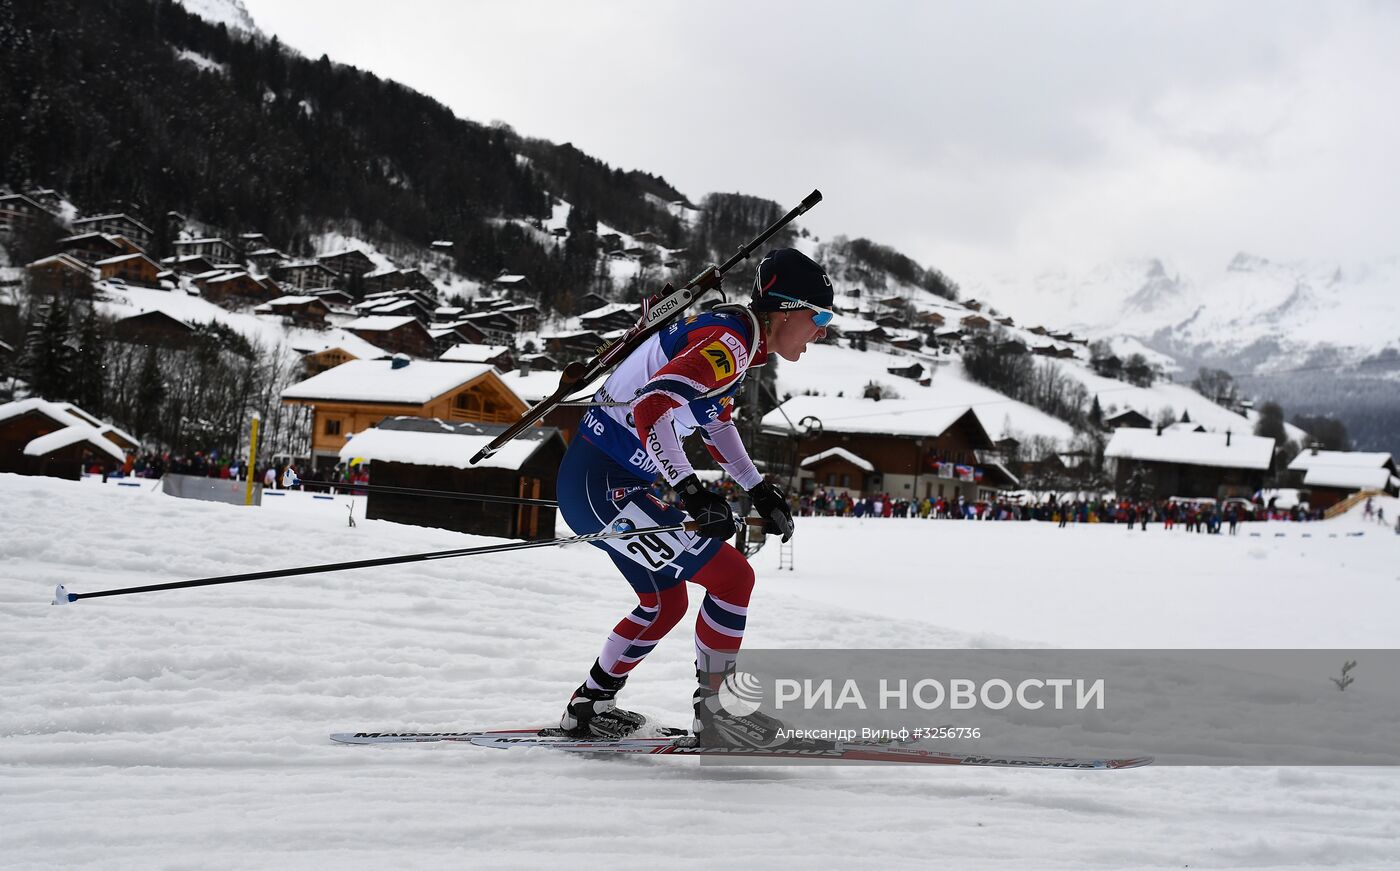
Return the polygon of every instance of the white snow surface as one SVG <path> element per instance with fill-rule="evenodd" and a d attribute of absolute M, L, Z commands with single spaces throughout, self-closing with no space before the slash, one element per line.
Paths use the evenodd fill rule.
<path fill-rule="evenodd" d="M 1400 772 L 1378 768 L 1154 768 L 1117 772 L 851 767 L 705 767 L 690 759 L 595 759 L 540 750 L 503 752 L 466 746 L 344 747 L 325 735 L 345 729 L 453 729 L 548 724 L 596 654 L 605 633 L 636 601 L 604 555 L 586 547 L 544 550 L 49 605 L 56 583 L 80 592 L 185 578 L 458 547 L 488 541 L 450 532 L 364 520 L 348 528 L 343 503 L 294 493 L 261 509 L 173 499 L 152 488 L 0 475 L 0 698 L 0 839 L 6 868 L 554 868 L 583 854 L 625 867 L 711 867 L 725 855 L 765 868 L 1393 868 L 1400 851 Z M 1264 538 L 1125 531 L 1125 527 L 898 520 L 799 519 L 793 572 L 776 572 L 777 546 L 760 553 L 746 645 L 761 647 L 990 647 L 1040 643 L 1070 647 L 1395 647 L 1397 536 L 1352 514 L 1312 526 L 1269 524 Z M 693 663 L 684 625 L 635 674 L 625 701 L 666 721 L 686 721 Z M 1393 518 L 1400 500 L 1379 500 Z"/>

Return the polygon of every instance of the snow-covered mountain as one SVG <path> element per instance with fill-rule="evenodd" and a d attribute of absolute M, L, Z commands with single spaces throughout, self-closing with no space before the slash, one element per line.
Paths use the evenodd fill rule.
<path fill-rule="evenodd" d="M 188 11 L 213 24 L 223 24 L 231 30 L 240 31 L 250 34 L 260 33 L 248 11 L 241 0 L 178 0 Z"/>
<path fill-rule="evenodd" d="M 1226 369 L 1256 398 L 1278 400 L 1289 413 L 1333 414 L 1344 419 L 1359 445 L 1395 450 L 1400 413 L 1400 256 L 1353 264 L 1314 260 L 1273 260 L 1241 252 L 1217 269 L 1191 272 L 1162 259 L 1123 260 L 1078 272 L 960 276 L 965 291 L 1023 319 L 1043 319 L 1048 326 L 1079 331 L 1094 338 L 1136 342 L 1173 358 L 1187 381 L 1200 366 Z"/>

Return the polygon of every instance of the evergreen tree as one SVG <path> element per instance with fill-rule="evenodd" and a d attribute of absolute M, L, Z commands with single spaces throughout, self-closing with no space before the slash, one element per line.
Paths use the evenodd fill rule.
<path fill-rule="evenodd" d="M 166 389 L 160 368 L 157 352 L 154 346 L 148 346 L 137 379 L 133 425 L 142 436 L 158 430 L 161 408 L 166 396 Z"/>
<path fill-rule="evenodd" d="M 1100 430 L 1104 428 L 1103 412 L 1097 396 L 1095 394 L 1088 415 L 1088 419 L 1091 426 L 1096 430 Z"/>
<path fill-rule="evenodd" d="M 95 309 L 89 307 L 79 326 L 77 344 L 73 360 L 73 388 L 74 400 L 78 406 L 95 415 L 102 415 L 105 411 L 107 388 L 106 363 L 106 338 L 102 322 Z"/>
<path fill-rule="evenodd" d="M 31 394 L 50 400 L 68 400 L 73 398 L 74 353 L 71 331 L 71 306 L 61 297 L 55 296 L 37 308 L 27 334 L 24 351 L 18 368 L 22 377 L 28 382 Z"/>
<path fill-rule="evenodd" d="M 1271 438 L 1280 445 L 1287 441 L 1287 434 L 1284 424 L 1284 411 L 1278 403 L 1270 401 L 1264 403 L 1259 409 L 1259 418 L 1255 426 L 1255 435 Z"/>

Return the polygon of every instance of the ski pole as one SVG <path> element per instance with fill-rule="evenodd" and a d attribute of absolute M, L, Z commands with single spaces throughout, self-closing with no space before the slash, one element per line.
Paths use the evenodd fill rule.
<path fill-rule="evenodd" d="M 65 605 L 83 599 L 196 587 L 407 563 L 576 544 L 653 534 L 697 531 L 700 525 L 692 520 L 677 524 L 626 530 L 606 531 L 569 537 L 521 541 L 467 548 L 263 571 L 82 593 L 68 592 L 63 584 L 57 586 L 52 605 Z M 747 518 L 743 521 L 750 526 L 762 526 L 767 522 L 760 518 Z"/>
<path fill-rule="evenodd" d="M 457 492 L 383 485 L 359 484 L 308 479 L 302 478 L 299 483 L 322 486 L 349 491 L 351 495 L 362 495 L 366 493 L 378 493 L 395 494 L 474 501 L 503 503 L 555 508 L 558 504 L 555 500 L 521 497 L 515 497 L 483 493 Z"/>

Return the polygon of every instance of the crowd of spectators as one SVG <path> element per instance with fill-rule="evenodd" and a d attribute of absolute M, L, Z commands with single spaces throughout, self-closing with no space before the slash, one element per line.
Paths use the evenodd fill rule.
<path fill-rule="evenodd" d="M 1229 500 L 1222 504 L 1212 500 L 1183 500 L 1143 501 L 1100 499 L 1058 500 L 1051 498 L 1035 503 L 1018 500 L 968 501 L 960 494 L 953 498 L 927 497 L 920 500 L 894 499 L 887 493 L 868 496 L 819 487 L 815 492 L 798 496 L 794 507 L 800 516 L 817 516 L 943 519 L 990 521 L 1048 521 L 1062 526 L 1084 523 L 1123 524 L 1145 530 L 1149 523 L 1160 524 L 1166 529 L 1215 534 L 1226 528 L 1233 535 L 1241 522 L 1266 519 L 1299 521 L 1320 520 L 1323 512 L 1302 507 L 1274 508 L 1257 501 Z"/>

